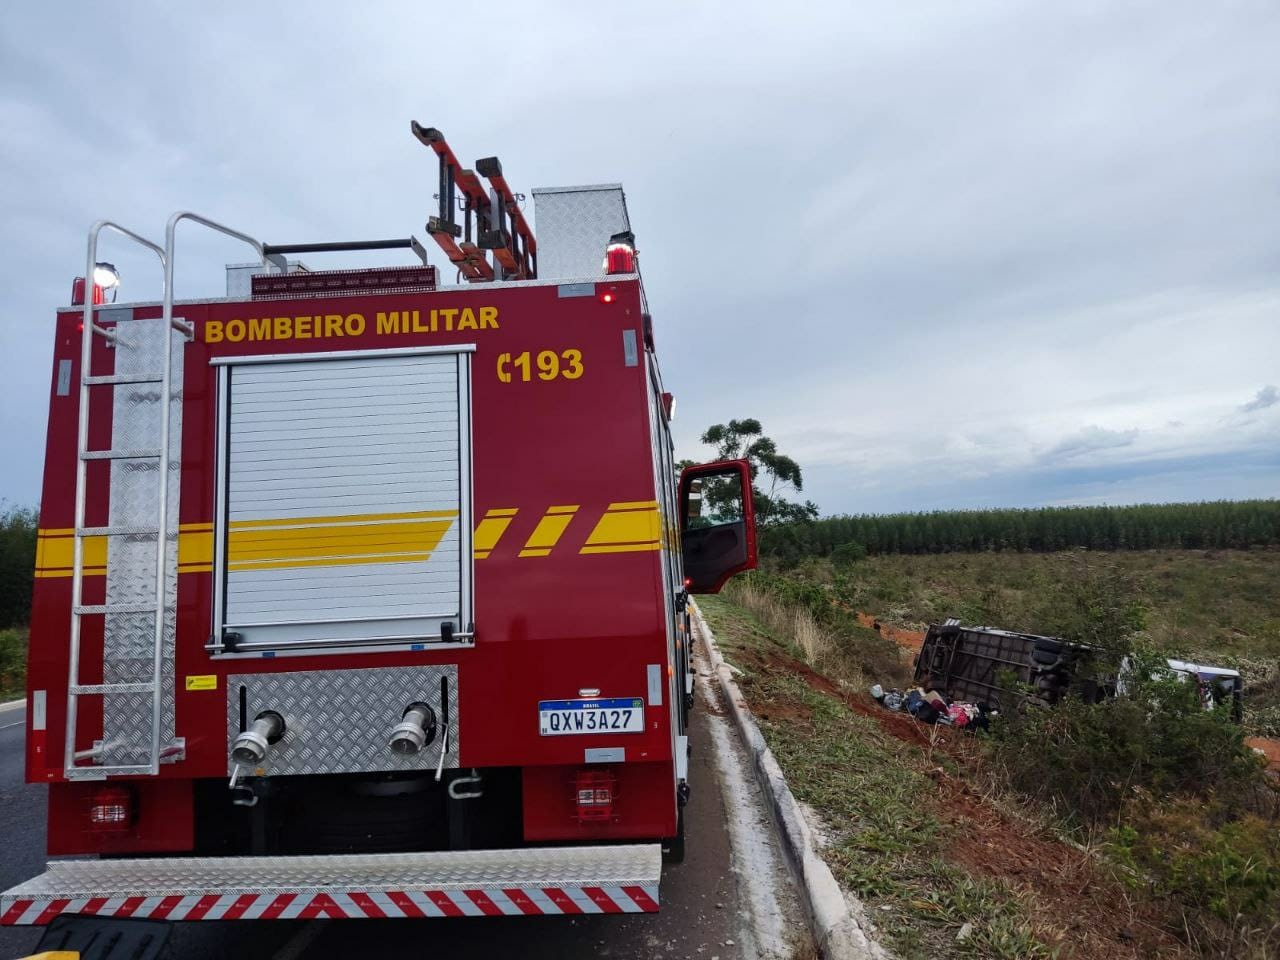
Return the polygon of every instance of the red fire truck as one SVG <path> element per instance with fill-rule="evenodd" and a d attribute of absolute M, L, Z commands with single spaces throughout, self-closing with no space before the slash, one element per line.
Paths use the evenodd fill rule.
<path fill-rule="evenodd" d="M 27 778 L 48 785 L 48 853 L 47 872 L 1 895 L 3 924 L 46 924 L 60 915 L 188 920 L 654 912 L 663 853 L 681 855 L 692 684 L 686 594 L 717 591 L 729 576 L 756 564 L 748 465 L 738 461 L 688 468 L 677 478 L 669 429 L 673 402 L 661 379 L 624 196 L 620 185 L 535 189 L 537 240 L 495 157 L 465 169 L 437 129 L 412 127 L 439 164 L 438 209 L 426 225 L 459 282 L 444 286 L 417 240 L 270 245 L 190 212 L 172 216 L 161 245 L 106 221 L 92 227 L 78 305 L 57 313 L 29 666 Z M 210 228 L 251 246 L 254 263 L 229 267 L 226 299 L 175 300 L 175 233 Z M 107 303 L 115 272 L 97 253 L 104 231 L 154 251 L 164 270 L 159 302 Z M 311 272 L 291 254 L 392 248 L 413 250 L 423 265 Z"/>

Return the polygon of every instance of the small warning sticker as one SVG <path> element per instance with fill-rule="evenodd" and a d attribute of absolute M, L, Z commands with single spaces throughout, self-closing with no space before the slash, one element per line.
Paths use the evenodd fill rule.
<path fill-rule="evenodd" d="M 191 691 L 216 690 L 218 685 L 218 679 L 217 675 L 189 675 L 185 677 L 185 690 Z"/>

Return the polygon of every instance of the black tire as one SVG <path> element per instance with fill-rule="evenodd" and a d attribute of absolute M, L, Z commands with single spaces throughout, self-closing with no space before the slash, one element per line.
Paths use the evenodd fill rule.
<path fill-rule="evenodd" d="M 669 864 L 678 864 L 683 862 L 685 857 L 685 824 L 684 805 L 682 804 L 678 807 L 677 830 L 676 836 L 663 841 L 662 848 L 663 862 Z"/>

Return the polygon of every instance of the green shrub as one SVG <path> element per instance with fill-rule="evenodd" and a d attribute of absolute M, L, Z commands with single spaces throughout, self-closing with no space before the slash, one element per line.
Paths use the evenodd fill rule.
<path fill-rule="evenodd" d="M 1274 956 L 1280 942 L 1280 834 L 1274 821 L 1250 814 L 1222 823 L 1221 804 L 1187 799 L 1154 807 L 1144 800 L 1129 803 L 1128 815 L 1133 821 L 1109 831 L 1109 853 L 1131 870 L 1131 882 L 1149 886 L 1153 894 L 1176 905 L 1185 929 L 1207 954 L 1225 956 Z"/>
<path fill-rule="evenodd" d="M 0 631 L 0 699 L 6 699 L 11 696 L 22 692 L 25 687 L 27 648 L 27 634 L 24 630 L 8 629 Z"/>
<path fill-rule="evenodd" d="M 1132 653 L 1126 695 L 1091 704 L 1071 697 L 1051 709 L 1020 703 L 995 726 L 989 746 L 1005 779 L 1016 791 L 1051 803 L 1068 823 L 1085 828 L 1112 821 L 1136 789 L 1155 797 L 1248 797 L 1265 776 L 1259 759 L 1245 743 L 1242 728 L 1231 720 L 1228 703 L 1208 712 L 1202 708 L 1195 684 L 1182 682 L 1162 667 L 1161 659 L 1147 651 Z"/>
<path fill-rule="evenodd" d="M 38 516 L 35 510 L 17 507 L 7 507 L 0 501 L 0 629 L 27 623 L 30 612 L 36 549 Z"/>
<path fill-rule="evenodd" d="M 831 553 L 831 561 L 833 565 L 843 567 L 851 566 L 867 558 L 867 550 L 864 544 L 853 541 L 836 546 Z"/>

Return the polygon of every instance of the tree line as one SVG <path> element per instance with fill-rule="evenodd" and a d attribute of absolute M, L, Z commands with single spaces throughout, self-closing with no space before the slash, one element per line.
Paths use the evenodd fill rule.
<path fill-rule="evenodd" d="M 1251 500 L 1121 506 L 1092 506 L 846 515 L 761 529 L 760 553 L 792 561 L 807 556 L 828 556 L 839 547 L 854 546 L 841 554 L 916 554 L 996 551 L 1047 552 L 1076 548 L 1108 550 L 1245 548 L 1280 544 L 1280 500 Z"/>
<path fill-rule="evenodd" d="M 33 509 L 7 506 L 0 501 L 0 629 L 27 624 L 30 613 L 37 537 L 38 513 Z"/>

